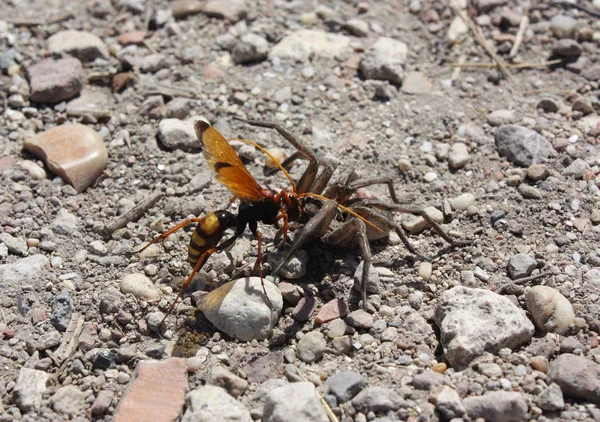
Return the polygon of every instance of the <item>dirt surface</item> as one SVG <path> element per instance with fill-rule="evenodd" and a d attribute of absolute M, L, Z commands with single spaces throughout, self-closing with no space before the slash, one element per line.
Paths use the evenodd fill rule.
<path fill-rule="evenodd" d="M 278 368 L 274 378 L 293 380 L 295 370 L 314 384 L 341 420 L 439 420 L 482 417 L 490 420 L 599 420 L 597 393 L 577 393 L 546 373 L 558 353 L 574 353 L 596 365 L 600 277 L 598 252 L 598 114 L 598 19 L 583 11 L 546 2 L 494 1 L 469 2 L 466 11 L 504 63 L 525 64 L 523 69 L 510 68 L 510 81 L 495 67 L 453 67 L 456 62 L 493 63 L 468 30 L 453 34 L 454 9 L 445 1 L 310 2 L 252 1 L 239 14 L 224 18 L 203 12 L 173 17 L 167 12 L 183 6 L 165 1 L 32 2 L 11 0 L 0 14 L 0 54 L 15 49 L 16 55 L 2 66 L 0 132 L 0 232 L 7 247 L 0 250 L 0 310 L 0 420 L 111 420 L 139 360 L 192 356 L 201 348 L 207 363 L 188 375 L 189 391 L 206 383 L 211 365 L 219 363 L 251 384 L 238 399 L 256 420 L 263 417 L 260 390 L 272 375 L 266 368 Z M 443 228 L 452 238 L 473 243 L 446 251 L 434 260 L 431 274 L 406 250 L 395 233 L 370 245 L 381 288 L 370 297 L 373 320 L 367 328 L 348 320 L 349 350 L 339 349 L 327 335 L 330 326 L 314 323 L 321 305 L 337 298 L 348 301 L 351 312 L 361 308 L 352 281 L 361 258 L 358 250 L 329 246 L 317 241 L 307 246 L 306 274 L 293 282 L 315 294 L 315 313 L 301 322 L 287 301 L 271 340 L 240 342 L 216 331 L 192 305 L 199 295 L 187 293 L 161 329 L 149 315 L 167 311 L 181 282 L 188 276 L 187 246 L 192 228 L 179 231 L 146 258 L 136 254 L 142 244 L 182 220 L 227 207 L 230 196 L 203 161 L 198 143 L 176 134 L 177 149 L 165 147 L 159 126 L 167 118 L 179 118 L 190 128 L 197 116 L 205 116 L 227 138 L 249 139 L 288 157 L 295 150 L 275 132 L 234 121 L 233 116 L 279 122 L 342 170 L 353 167 L 359 177 L 392 176 L 401 201 L 416 207 L 433 206 L 445 212 Z M 576 314 L 568 331 L 554 335 L 537 326 L 534 337 L 502 354 L 494 345 L 463 371 L 451 367 L 434 316 L 441 294 L 458 285 L 499 292 L 531 316 L 526 301 L 528 288 L 538 284 L 550 285 L 568 299 Z M 83 92 L 90 94 L 82 112 L 68 108 L 75 96 L 53 104 L 32 101 L 27 70 L 44 58 L 74 55 L 52 52 L 47 39 L 68 28 L 98 35 L 108 55 L 83 62 Z M 66 123 L 81 123 L 99 133 L 109 154 L 104 173 L 81 194 L 49 170 L 47 165 L 22 147 L 33 135 Z M 495 391 L 518 392 L 526 409 L 512 419 L 473 410 L 446 413 L 435 401 L 441 385 L 450 386 L 463 400 Z M 339 370 L 361 373 L 367 385 L 397 392 L 407 405 L 378 408 L 327 394 L 326 380 Z M 553 146 L 550 155 L 520 166 L 498 152 L 496 131 L 507 123 L 535 130 Z M 371 45 L 384 36 L 407 44 L 402 83 L 366 78 L 360 64 Z M 257 254 L 256 239 L 247 231 L 230 252 L 212 256 L 194 288 L 226 281 L 240 268 L 253 266 Z M 305 28 L 342 36 L 348 44 L 338 55 L 316 49 L 304 60 L 276 57 L 273 50 L 284 38 Z M 50 378 L 37 406 L 20 405 L 14 389 L 22 366 L 46 372 Z M 232 144 L 258 182 L 277 190 L 291 188 L 281 173 L 266 175 L 264 154 L 235 140 Z M 295 356 L 300 338 L 315 331 L 326 334 L 324 357 L 308 364 Z M 107 236 L 106 227 L 114 219 L 155 192 L 164 197 L 139 218 Z M 158 295 L 154 300 L 122 293 L 124 275 L 145 273 Z M 449 245 L 435 232 L 427 230 L 407 237 L 417 251 L 431 256 Z M 82 316 L 83 332 L 70 356 L 55 355 L 73 315 Z M 515 282 L 506 267 L 517 254 L 527 254 L 535 265 L 525 276 L 549 273 L 533 281 Z M 39 253 L 49 260 L 15 283 L 6 279 L 10 266 Z M 267 47 L 263 55 L 237 64 L 235 49 L 249 33 L 263 38 L 245 43 Z M 403 306 L 425 320 L 433 337 L 425 341 L 397 316 Z M 564 406 L 553 409 L 536 398 L 556 381 L 562 389 Z M 390 199 L 385 184 L 361 188 L 359 197 Z M 125 47 L 116 37 L 134 31 L 147 31 L 144 43 Z M 517 55 L 508 58 L 523 16 L 530 19 Z M 443 204 L 466 193 L 475 197 L 471 207 L 458 210 Z M 91 412 L 100 390 L 115 393 L 105 410 Z M 456 143 L 465 143 L 469 156 L 458 165 L 449 164 Z M 414 379 L 432 369 L 441 376 L 425 388 L 415 387 Z M 275 228 L 263 226 L 266 252 L 274 251 Z M 131 80 L 115 93 L 115 75 L 131 71 Z M 303 173 L 307 161 L 297 162 L 289 172 L 296 181 Z M 78 392 L 68 391 L 70 409 L 56 392 L 72 384 Z M 216 7 L 228 12 L 244 2 L 223 1 Z M 480 364 L 498 364 L 500 374 L 488 374 Z M 368 23 L 366 34 L 361 34 L 352 18 Z M 559 24 L 556 15 L 570 16 L 575 24 Z M 531 358 L 543 355 L 547 358 L 545 370 Z M 120 359 L 117 352 L 133 348 L 133 356 Z M 107 352 L 107 367 L 98 362 L 99 352 Z M 533 348 L 537 344 L 551 345 L 548 354 Z M 390 327 L 396 328 L 397 336 L 381 336 Z M 600 375 L 589 381 L 592 390 L 600 384 Z M 557 59 L 563 62 L 533 67 L 537 63 Z M 566 39 L 578 45 L 555 46 Z M 33 177 L 42 166 L 48 175 Z M 73 216 L 65 222 L 58 210 Z M 591 2 L 580 3 L 597 12 Z"/>

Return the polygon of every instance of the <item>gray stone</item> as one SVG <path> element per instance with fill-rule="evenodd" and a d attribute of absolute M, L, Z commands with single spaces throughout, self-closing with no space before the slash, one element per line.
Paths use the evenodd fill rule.
<path fill-rule="evenodd" d="M 42 396 L 46 391 L 46 385 L 48 378 L 48 374 L 45 372 L 33 369 L 22 367 L 19 372 L 13 391 L 13 399 L 21 411 L 28 412 L 40 408 L 42 401 Z"/>
<path fill-rule="evenodd" d="M 589 164 L 584 160 L 580 158 L 577 158 L 562 171 L 565 176 L 572 176 L 578 178 L 582 178 L 586 170 L 589 170 L 590 168 Z"/>
<path fill-rule="evenodd" d="M 326 342 L 323 334 L 319 331 L 311 331 L 305 335 L 299 340 L 296 351 L 298 358 L 304 362 L 308 363 L 312 363 L 322 358 L 326 347 Z"/>
<path fill-rule="evenodd" d="M 67 99 L 71 98 L 80 93 L 84 84 L 84 76 L 82 64 L 77 58 L 66 58 L 59 60 L 45 59 L 30 67 L 28 71 L 31 93 L 31 101 L 43 103 L 57 103 Z"/>
<path fill-rule="evenodd" d="M 374 79 L 387 80 L 394 83 L 401 84 L 404 77 L 404 66 L 406 62 L 408 49 L 406 44 L 397 40 L 385 37 L 381 37 L 366 50 L 360 63 L 360 69 L 366 79 Z"/>
<path fill-rule="evenodd" d="M 361 309 L 359 309 L 350 313 L 345 319 L 346 323 L 355 328 L 364 329 L 369 329 L 373 326 L 374 320 L 372 315 Z"/>
<path fill-rule="evenodd" d="M 65 208 L 61 208 L 58 212 L 51 226 L 54 231 L 59 234 L 65 235 L 65 236 L 73 234 L 77 230 L 78 226 L 79 220 L 77 216 L 71 213 Z"/>
<path fill-rule="evenodd" d="M 360 37 L 364 37 L 368 35 L 369 31 L 369 24 L 365 20 L 354 18 L 349 20 L 345 23 L 344 28 L 350 32 L 353 35 Z"/>
<path fill-rule="evenodd" d="M 77 58 L 83 62 L 93 61 L 97 58 L 109 59 L 109 54 L 108 49 L 102 40 L 97 36 L 88 32 L 69 29 L 57 32 L 48 39 L 48 48 L 52 53 L 60 55 L 65 53 Z"/>
<path fill-rule="evenodd" d="M 408 406 L 407 402 L 394 391 L 390 389 L 377 386 L 372 386 L 364 389 L 354 397 L 352 401 L 353 407 L 364 413 L 371 412 L 386 412 L 400 409 Z"/>
<path fill-rule="evenodd" d="M 514 125 L 505 125 L 498 128 L 496 134 L 496 146 L 500 155 L 506 158 L 513 163 L 523 167 L 528 167 L 533 164 L 538 164 L 543 162 L 555 154 L 552 144 L 545 138 L 537 133 L 525 127 Z"/>
<path fill-rule="evenodd" d="M 114 391 L 106 390 L 101 390 L 98 394 L 94 402 L 91 407 L 92 416 L 93 415 L 97 416 L 105 414 L 108 410 L 110 406 L 115 395 Z"/>
<path fill-rule="evenodd" d="M 564 395 L 568 397 L 590 401 L 596 404 L 600 404 L 600 366 L 592 361 L 584 357 L 571 354 L 562 354 L 555 359 L 550 365 L 548 377 L 558 385 Z"/>
<path fill-rule="evenodd" d="M 367 382 L 365 378 L 357 372 L 351 371 L 344 371 L 336 373 L 327 379 L 326 383 L 329 393 L 334 395 L 341 404 L 351 399 L 357 394 L 366 386 Z"/>
<path fill-rule="evenodd" d="M 503 110 L 496 110 L 487 115 L 486 118 L 487 122 L 492 126 L 499 126 L 511 124 L 518 120 L 518 116 L 516 112 L 512 110 L 507 110 L 501 109 Z"/>
<path fill-rule="evenodd" d="M 441 340 L 444 350 L 444 354 L 449 363 L 458 369 L 464 368 L 474 359 L 486 352 L 494 352 L 504 348 L 514 348 L 530 340 L 534 333 L 534 327 L 525 314 L 523 310 L 518 307 L 508 298 L 487 290 L 470 288 L 459 286 L 445 292 L 439 299 L 434 318 L 441 331 Z"/>
<path fill-rule="evenodd" d="M 419 390 L 423 390 L 428 391 L 437 386 L 442 384 L 444 378 L 442 374 L 429 370 L 423 372 L 414 376 L 412 383 L 413 387 Z"/>
<path fill-rule="evenodd" d="M 292 419 L 296 422 L 328 422 L 329 419 L 312 383 L 308 382 L 297 382 L 284 385 L 269 392 L 266 398 L 263 410 L 263 416 L 262 420 L 265 422 L 287 422 Z"/>
<path fill-rule="evenodd" d="M 508 262 L 507 269 L 510 276 L 513 280 L 529 276 L 537 266 L 537 261 L 527 254 L 521 253 L 511 257 Z"/>
<path fill-rule="evenodd" d="M 560 14 L 553 17 L 551 21 L 551 28 L 554 36 L 559 39 L 567 38 L 571 38 L 575 39 L 577 34 L 578 26 L 577 20 L 569 16 Z"/>
<path fill-rule="evenodd" d="M 487 422 L 519 422 L 525 420 L 528 408 L 526 398 L 520 393 L 499 391 L 501 392 L 493 392 L 477 397 L 468 397 L 463 400 L 463 404 L 469 417 L 473 420 L 477 418 L 482 418 Z"/>
<path fill-rule="evenodd" d="M 252 33 L 248 33 L 241 38 L 240 42 L 237 42 L 231 53 L 233 61 L 238 64 L 262 61 L 266 58 L 269 50 L 269 45 L 266 39 L 258 35 Z"/>
<path fill-rule="evenodd" d="M 426 94 L 430 93 L 433 89 L 433 84 L 424 73 L 420 72 L 408 72 L 402 81 L 401 91 L 408 94 L 418 95 L 419 94 Z"/>
<path fill-rule="evenodd" d="M 56 412 L 68 415 L 75 415 L 83 410 L 85 394 L 79 390 L 79 388 L 73 385 L 67 385 L 58 389 L 52 397 L 50 397 L 50 402 Z"/>
<path fill-rule="evenodd" d="M 469 153 L 466 145 L 461 142 L 457 142 L 451 146 L 447 158 L 450 168 L 454 169 L 458 169 L 464 167 L 468 163 L 469 159 Z"/>
<path fill-rule="evenodd" d="M 164 109 L 165 117 L 169 118 L 184 119 L 189 113 L 191 109 L 190 100 L 186 98 L 174 98 L 165 105 Z"/>
<path fill-rule="evenodd" d="M 244 405 L 239 402 L 229 395 L 224 389 L 214 386 L 204 386 L 196 389 L 187 394 L 186 399 L 186 410 L 181 420 L 183 422 L 209 421 L 232 422 L 253 422 L 249 412 Z"/>
<path fill-rule="evenodd" d="M 55 296 L 52 305 L 52 312 L 51 321 L 53 325 L 58 331 L 63 332 L 67 329 L 71 316 L 73 308 L 73 301 L 68 291 L 64 290 L 59 295 Z"/>
<path fill-rule="evenodd" d="M 158 138 L 165 147 L 171 149 L 180 149 L 185 151 L 197 149 L 201 147 L 200 143 L 196 136 L 193 125 L 193 122 L 176 119 L 164 119 L 159 122 L 158 131 Z"/>
<path fill-rule="evenodd" d="M 4 232 L 0 234 L 0 242 L 5 244 L 9 252 L 15 254 L 20 255 L 27 251 L 27 244 L 25 240 L 21 238 L 14 237 L 8 233 Z"/>
<path fill-rule="evenodd" d="M 576 41 L 572 39 L 563 39 L 555 41 L 552 47 L 552 53 L 557 56 L 567 58 L 575 58 L 581 55 L 583 49 L 581 45 Z"/>
<path fill-rule="evenodd" d="M 435 397 L 435 402 L 436 410 L 442 414 L 445 419 L 450 420 L 454 418 L 461 418 L 466 412 L 459 395 L 454 389 L 448 386 L 444 386 L 441 390 Z"/>
<path fill-rule="evenodd" d="M 564 409 L 565 405 L 562 391 L 558 384 L 552 383 L 549 387 L 536 396 L 534 400 L 534 403 L 543 410 L 550 411 L 555 411 Z"/>
<path fill-rule="evenodd" d="M 375 267 L 371 264 L 369 268 L 369 272 L 367 280 L 367 294 L 375 294 L 379 293 L 380 287 L 380 280 L 379 275 Z M 361 261 L 357 267 L 354 273 L 354 283 L 353 287 L 356 292 L 362 292 L 362 277 L 364 265 L 364 261 Z"/>
<path fill-rule="evenodd" d="M 519 185 L 517 189 L 523 198 L 528 199 L 542 199 L 543 197 L 543 192 L 538 189 L 532 186 L 523 183 Z"/>
<path fill-rule="evenodd" d="M 218 365 L 211 367 L 208 377 L 207 382 L 208 385 L 213 385 L 225 389 L 232 397 L 237 398 L 242 395 L 248 386 L 248 381 L 232 373 L 223 367 Z"/>

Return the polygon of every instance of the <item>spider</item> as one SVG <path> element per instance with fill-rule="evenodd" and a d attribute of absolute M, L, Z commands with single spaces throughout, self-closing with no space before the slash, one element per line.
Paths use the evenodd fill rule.
<path fill-rule="evenodd" d="M 284 168 L 288 168 L 298 159 L 305 159 L 310 162 L 296 185 L 296 194 L 311 193 L 321 195 L 328 200 L 314 210 L 309 207 L 305 199 L 302 204 L 304 210 L 309 215 L 300 233 L 296 235 L 293 242 L 282 259 L 273 269 L 272 273 L 275 277 L 294 255 L 296 251 L 312 239 L 319 238 L 326 244 L 344 248 L 358 247 L 363 264 L 361 280 L 362 305 L 365 310 L 368 304 L 367 287 L 372 259 L 370 241 L 381 239 L 391 231 L 395 231 L 408 251 L 419 259 L 426 260 L 434 259 L 419 254 L 410 243 L 403 228 L 393 220 L 391 213 L 395 211 L 419 216 L 425 219 L 434 231 L 440 235 L 450 246 L 440 250 L 436 256 L 451 248 L 468 245 L 471 241 L 463 240 L 459 241 L 450 237 L 423 209 L 401 204 L 396 194 L 392 176 L 359 178 L 353 168 L 344 169 L 335 181 L 331 182 L 334 171 L 333 165 L 327 161 L 319 158 L 311 148 L 280 124 L 266 121 L 244 119 L 236 116 L 234 118 L 249 125 L 275 130 L 297 150 L 281 164 Z M 377 184 L 386 184 L 392 201 L 364 199 L 353 197 L 358 189 Z M 377 230 L 360 219 L 350 215 L 339 222 L 339 205 L 343 205 L 383 230 Z"/>

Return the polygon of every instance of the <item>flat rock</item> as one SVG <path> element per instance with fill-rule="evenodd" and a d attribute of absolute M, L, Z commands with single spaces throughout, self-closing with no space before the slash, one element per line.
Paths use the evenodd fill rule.
<path fill-rule="evenodd" d="M 537 266 L 537 261 L 527 254 L 522 253 L 514 255 L 510 258 L 507 266 L 508 272 L 510 276 L 513 280 L 529 276 Z"/>
<path fill-rule="evenodd" d="M 366 50 L 359 64 L 360 69 L 366 79 L 373 79 L 386 80 L 398 84 L 402 83 L 404 76 L 404 66 L 406 62 L 408 48 L 405 43 L 397 40 L 385 37 L 381 37 Z"/>
<path fill-rule="evenodd" d="M 447 158 L 448 164 L 450 168 L 454 169 L 458 169 L 464 167 L 468 163 L 469 159 L 469 153 L 466 144 L 461 142 L 457 142 L 452 145 L 449 151 Z"/>
<path fill-rule="evenodd" d="M 435 402 L 436 410 L 442 414 L 446 420 L 450 420 L 454 418 L 461 418 L 466 412 L 458 392 L 449 386 L 443 386 L 441 390 L 435 396 Z"/>
<path fill-rule="evenodd" d="M 109 90 L 97 87 L 85 87 L 78 97 L 70 101 L 67 105 L 67 114 L 70 116 L 80 117 L 85 116 L 92 116 L 99 119 L 103 119 L 111 117 L 111 113 L 110 111 L 114 106 L 115 101 Z"/>
<path fill-rule="evenodd" d="M 192 121 L 188 121 L 172 118 L 160 120 L 158 130 L 158 138 L 165 147 L 171 149 L 180 149 L 185 151 L 199 149 L 201 146 L 196 136 Z"/>
<path fill-rule="evenodd" d="M 567 298 L 562 295 L 559 291 L 551 287 L 547 286 L 537 285 L 528 290 L 526 297 L 527 308 L 531 314 L 536 325 L 542 332 L 550 332 L 563 335 L 569 331 L 569 326 L 575 322 L 575 315 L 573 307 Z"/>
<path fill-rule="evenodd" d="M 556 155 L 552 145 L 547 139 L 536 132 L 523 126 L 511 125 L 505 125 L 498 128 L 495 136 L 496 144 L 499 154 L 513 163 L 523 167 L 527 167 L 544 162 L 550 157 Z"/>
<path fill-rule="evenodd" d="M 0 242 L 4 243 L 10 253 L 20 255 L 27 251 L 27 244 L 25 240 L 19 237 L 15 237 L 8 233 L 4 232 L 0 234 Z"/>
<path fill-rule="evenodd" d="M 44 161 L 50 170 L 58 175 L 80 192 L 84 191 L 102 172 L 106 166 L 108 158 L 108 154 L 103 141 L 97 133 L 92 128 L 79 124 L 64 124 L 36 135 L 23 143 L 23 147 Z"/>
<path fill-rule="evenodd" d="M 204 5 L 202 12 L 207 15 L 223 19 L 227 19 L 234 23 L 245 18 L 248 14 L 248 7 L 245 0 L 208 0 Z"/>
<path fill-rule="evenodd" d="M 91 409 L 92 415 L 98 416 L 106 413 L 111 405 L 115 395 L 113 391 L 109 390 L 102 390 L 99 391 L 95 401 L 92 405 Z"/>
<path fill-rule="evenodd" d="M 292 33 L 284 38 L 272 48 L 269 54 L 270 59 L 277 57 L 284 60 L 303 62 L 307 61 L 312 56 L 329 59 L 333 59 L 337 57 L 344 57 L 349 54 L 351 50 L 350 45 L 351 38 L 341 35 L 329 33 L 318 30 L 309 30 L 303 29 Z"/>
<path fill-rule="evenodd" d="M 59 60 L 45 59 L 27 69 L 30 83 L 31 97 L 31 101 L 42 103 L 57 103 L 75 96 L 82 90 L 84 82 L 84 76 L 82 64 L 77 58 L 67 58 Z"/>
<path fill-rule="evenodd" d="M 503 110 L 496 110 L 488 114 L 486 117 L 487 122 L 492 126 L 499 126 L 511 124 L 518 120 L 518 116 L 516 112 L 512 110 L 507 110 L 501 109 Z"/>
<path fill-rule="evenodd" d="M 263 340 L 268 337 L 277 321 L 283 306 L 283 298 L 275 284 L 265 279 L 264 286 L 272 306 L 272 311 L 265 299 L 260 277 L 249 277 L 228 282 L 207 294 L 201 298 L 198 307 L 213 325 L 228 335 L 243 341 L 249 341 L 253 339 Z"/>
<path fill-rule="evenodd" d="M 56 412 L 68 415 L 72 415 L 76 414 L 82 410 L 84 403 L 84 393 L 77 387 L 73 385 L 67 385 L 60 388 L 50 397 L 50 402 Z"/>
<path fill-rule="evenodd" d="M 392 389 L 376 386 L 372 386 L 364 389 L 352 399 L 352 406 L 363 413 L 371 412 L 386 412 L 400 409 L 408 406 L 408 403 L 394 391 Z"/>
<path fill-rule="evenodd" d="M 426 94 L 430 93 L 433 89 L 433 84 L 425 74 L 421 72 L 408 72 L 402 80 L 402 84 L 401 91 L 408 94 Z"/>
<path fill-rule="evenodd" d="M 562 39 L 555 41 L 552 47 L 552 52 L 555 56 L 567 58 L 572 59 L 578 57 L 582 54 L 583 50 L 582 46 L 576 40 L 570 39 Z"/>
<path fill-rule="evenodd" d="M 553 17 L 551 21 L 551 29 L 554 36 L 559 39 L 570 38 L 576 38 L 576 34 L 579 26 L 576 19 L 572 17 L 562 14 L 558 14 Z"/>
<path fill-rule="evenodd" d="M 233 397 L 237 398 L 244 393 L 248 386 L 248 381 L 232 373 L 220 365 L 216 365 L 211 368 L 207 380 L 207 384 L 223 388 Z"/>
<path fill-rule="evenodd" d="M 132 274 L 129 274 L 124 276 L 121 281 L 121 292 L 125 294 L 132 293 L 136 298 L 151 299 L 156 299 L 159 295 L 159 291 L 154 286 L 150 279 L 143 274 L 139 273 Z"/>
<path fill-rule="evenodd" d="M 179 19 L 184 18 L 188 16 L 197 14 L 202 11 L 202 2 L 198 0 L 176 0 L 172 1 L 170 5 L 172 14 L 175 19 Z"/>
<path fill-rule="evenodd" d="M 549 411 L 553 411 L 562 410 L 565 406 L 565 404 L 562 391 L 559 385 L 553 382 L 550 386 L 534 398 L 534 403 L 543 410 Z"/>
<path fill-rule="evenodd" d="M 244 35 L 241 39 L 235 46 L 231 52 L 233 61 L 238 64 L 257 62 L 266 59 L 269 49 L 269 45 L 266 39 L 256 34 L 250 33 Z"/>
<path fill-rule="evenodd" d="M 441 340 L 444 350 L 444 354 L 449 363 L 459 369 L 466 367 L 471 361 L 486 352 L 494 352 L 504 348 L 514 348 L 530 340 L 534 333 L 534 327 L 523 310 L 519 308 L 508 298 L 483 289 L 475 289 L 459 286 L 447 291 L 441 296 L 436 309 L 434 318 L 441 331 Z"/>
<path fill-rule="evenodd" d="M 182 422 L 211 421 L 236 422 L 253 422 L 249 412 L 243 405 L 228 394 L 223 388 L 209 385 L 197 388 L 186 395 L 186 410 L 181 420 Z"/>
<path fill-rule="evenodd" d="M 316 323 L 321 324 L 331 321 L 335 319 L 345 317 L 348 313 L 348 305 L 341 299 L 336 298 L 322 306 L 317 315 L 315 321 Z"/>
<path fill-rule="evenodd" d="M 48 378 L 48 374 L 43 371 L 22 367 L 19 372 L 13 391 L 13 399 L 15 403 L 23 412 L 28 412 L 40 408 L 42 401 L 42 396 L 46 391 L 46 385 Z"/>
<path fill-rule="evenodd" d="M 563 394 L 568 397 L 590 401 L 596 404 L 600 404 L 600 366 L 592 361 L 584 357 L 571 354 L 560 354 L 550 365 L 548 377 L 559 386 Z"/>
<path fill-rule="evenodd" d="M 498 391 L 475 397 L 468 397 L 463 400 L 463 404 L 469 417 L 473 420 L 477 418 L 481 418 L 488 422 L 519 422 L 525 420 L 528 408 L 527 402 L 524 395 L 518 392 L 510 392 Z"/>
<path fill-rule="evenodd" d="M 410 214 L 408 214 L 401 220 L 402 227 L 411 233 L 417 234 L 430 227 L 429 223 L 424 217 Z M 433 206 L 429 206 L 424 208 L 424 212 L 434 221 L 439 224 L 442 224 L 444 220 L 443 213 L 439 210 Z"/>
<path fill-rule="evenodd" d="M 46 266 L 49 266 L 50 262 L 46 256 L 41 254 L 37 254 L 24 258 L 22 258 L 12 263 L 8 264 L 0 265 L 0 280 L 3 280 L 0 284 L 9 285 L 17 285 L 23 283 L 30 283 L 39 280 L 44 271 Z"/>
<path fill-rule="evenodd" d="M 264 404 L 262 421 L 266 422 L 288 422 L 292 419 L 296 422 L 328 422 L 329 419 L 312 383 L 308 382 L 298 382 L 294 383 L 290 383 L 274 389 L 268 393 Z"/>
<path fill-rule="evenodd" d="M 107 59 L 109 55 L 108 49 L 102 40 L 97 36 L 89 32 L 70 29 L 57 32 L 48 39 L 48 49 L 53 53 L 58 55 L 63 54 L 67 54 L 77 58 L 83 62 L 93 61 L 97 58 Z"/>
<path fill-rule="evenodd" d="M 338 372 L 328 378 L 326 382 L 328 388 L 328 392 L 333 395 L 342 403 L 349 401 L 364 388 L 367 386 L 367 380 L 357 372 L 351 371 L 341 371 L 343 372 Z"/>
<path fill-rule="evenodd" d="M 117 38 L 117 42 L 122 45 L 138 44 L 142 43 L 148 34 L 147 31 L 130 31 L 119 35 Z M 175 2 L 171 3 L 172 4 Z"/>
<path fill-rule="evenodd" d="M 181 358 L 171 358 L 164 361 L 142 361 L 138 363 L 129 383 L 127 390 L 115 411 L 113 422 L 123 422 L 136 420 L 159 421 L 172 421 L 178 419 L 183 409 L 185 395 L 188 388 L 186 362 Z M 234 402 L 236 401 L 225 393 Z"/>

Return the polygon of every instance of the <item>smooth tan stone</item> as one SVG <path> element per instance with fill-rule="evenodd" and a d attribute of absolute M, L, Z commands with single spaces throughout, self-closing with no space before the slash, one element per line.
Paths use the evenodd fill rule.
<path fill-rule="evenodd" d="M 38 134 L 29 140 L 24 142 L 23 147 L 44 161 L 50 170 L 60 176 L 79 192 L 84 191 L 102 172 L 106 166 L 108 157 L 106 148 L 102 140 L 94 130 L 81 124 L 65 124 Z"/>

